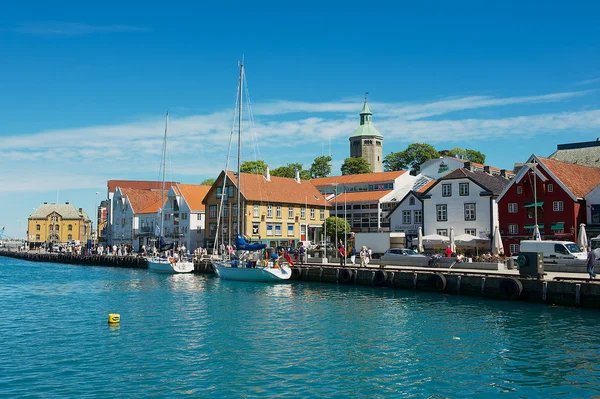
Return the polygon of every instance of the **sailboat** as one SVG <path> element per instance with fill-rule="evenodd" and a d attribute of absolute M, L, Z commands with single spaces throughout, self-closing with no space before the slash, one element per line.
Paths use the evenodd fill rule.
<path fill-rule="evenodd" d="M 159 210 L 160 225 L 157 229 L 159 252 L 165 254 L 164 256 L 154 256 L 147 259 L 148 269 L 159 272 L 174 273 L 189 273 L 194 271 L 194 266 L 193 262 L 186 259 L 180 259 L 175 252 L 170 256 L 168 255 L 169 251 L 174 250 L 173 244 L 166 244 L 162 235 L 163 233 L 163 224 L 164 218 Z M 164 138 L 163 142 L 162 163 L 162 175 L 161 198 L 161 206 L 164 206 L 165 182 L 166 152 L 168 127 L 168 111 L 166 117 Z"/>
<path fill-rule="evenodd" d="M 281 258 L 271 261 L 259 260 L 267 244 L 253 243 L 247 243 L 241 232 L 241 206 L 236 207 L 238 214 L 236 218 L 237 236 L 234 254 L 230 254 L 229 259 L 213 259 L 211 262 L 216 275 L 222 279 L 228 280 L 274 282 L 289 280 L 292 274 L 288 261 Z M 240 172 L 241 160 L 242 126 L 242 104 L 244 89 L 244 63 L 240 62 L 240 69 L 238 93 L 238 122 L 237 161 L 237 204 L 241 204 L 241 182 L 242 176 Z M 223 207 L 223 197 L 222 197 L 218 220 L 220 220 Z M 228 173 L 224 173 L 223 184 L 225 185 Z M 215 242 L 215 247 L 217 247 L 218 238 Z M 227 164 L 229 165 L 229 150 Z M 217 224 L 217 233 L 219 228 Z"/>

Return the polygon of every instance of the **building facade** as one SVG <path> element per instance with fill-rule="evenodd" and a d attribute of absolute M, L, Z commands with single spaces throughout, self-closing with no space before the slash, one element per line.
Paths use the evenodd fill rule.
<path fill-rule="evenodd" d="M 78 241 L 82 244 L 86 245 L 88 241 L 92 239 L 92 223 L 85 211 L 81 208 L 76 208 L 71 204 L 67 202 L 64 204 L 54 204 L 44 203 L 29 216 L 28 221 L 28 240 L 31 247 L 37 247 L 43 244 L 49 245 L 54 244 L 65 244 Z"/>
<path fill-rule="evenodd" d="M 318 242 L 325 239 L 323 232 L 325 220 L 329 215 L 330 204 L 309 180 L 300 180 L 298 174 L 295 179 L 270 176 L 268 167 L 265 175 L 241 173 L 241 206 L 240 233 L 254 242 L 264 243 L 271 247 L 295 245 L 299 241 L 313 241 Z M 237 201 L 238 177 L 232 172 L 222 172 L 206 195 L 203 201 L 206 211 L 206 229 L 204 247 L 214 248 L 215 242 L 234 245 L 237 234 L 237 222 L 238 208 Z"/>
<path fill-rule="evenodd" d="M 523 165 L 511 182 L 499 196 L 500 231 L 503 239 L 503 244 L 506 252 L 514 255 L 519 252 L 520 240 L 534 239 L 534 228 L 537 223 L 541 240 L 563 240 L 577 242 L 579 224 L 586 222 L 587 214 L 585 196 L 593 190 L 600 184 L 600 168 L 590 167 L 566 163 L 532 155 Z"/>
<path fill-rule="evenodd" d="M 363 158 L 367 160 L 370 166 L 372 172 L 383 172 L 383 137 L 372 124 L 372 114 L 368 106 L 366 98 L 360 116 L 360 126 L 349 139 L 350 143 L 350 157 L 355 158 Z"/>

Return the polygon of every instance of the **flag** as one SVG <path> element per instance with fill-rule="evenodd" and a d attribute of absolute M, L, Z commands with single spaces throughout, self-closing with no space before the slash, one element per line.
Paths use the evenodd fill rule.
<path fill-rule="evenodd" d="M 157 225 L 155 228 L 155 234 L 156 236 L 160 236 L 160 227 Z"/>
<path fill-rule="evenodd" d="M 162 211 L 161 207 L 159 207 L 158 212 L 159 218 L 160 216 Z"/>
<path fill-rule="evenodd" d="M 293 266 L 294 264 L 293 260 L 288 253 L 284 253 L 284 257 L 289 264 Z"/>

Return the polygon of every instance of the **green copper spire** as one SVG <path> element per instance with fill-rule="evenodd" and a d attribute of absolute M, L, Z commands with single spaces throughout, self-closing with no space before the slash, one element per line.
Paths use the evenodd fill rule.
<path fill-rule="evenodd" d="M 372 136 L 382 138 L 381 134 L 378 132 L 372 124 L 372 114 L 369 108 L 367 99 L 368 91 L 365 95 L 365 99 L 364 104 L 362 110 L 360 114 L 360 125 L 358 129 L 354 133 L 351 137 L 366 136 Z"/>

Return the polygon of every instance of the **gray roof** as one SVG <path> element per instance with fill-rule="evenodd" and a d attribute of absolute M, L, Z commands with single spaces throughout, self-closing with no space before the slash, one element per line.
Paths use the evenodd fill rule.
<path fill-rule="evenodd" d="M 440 180 L 456 179 L 461 178 L 469 178 L 481 186 L 493 193 L 493 195 L 499 195 L 509 183 L 510 180 L 498 175 L 491 175 L 482 171 L 471 171 L 465 168 L 459 168 L 441 178 Z"/>
<path fill-rule="evenodd" d="M 560 144 L 557 146 L 557 150 L 547 158 L 571 164 L 576 164 L 584 166 L 600 167 L 600 141 L 583 142 L 564 144 Z"/>
<path fill-rule="evenodd" d="M 51 214 L 55 212 L 60 215 L 64 219 L 79 219 L 83 217 L 85 220 L 89 220 L 87 215 L 82 209 L 82 214 L 71 204 L 42 204 L 38 209 L 31 214 L 30 219 L 45 219 Z"/>

